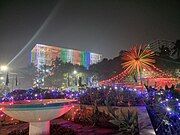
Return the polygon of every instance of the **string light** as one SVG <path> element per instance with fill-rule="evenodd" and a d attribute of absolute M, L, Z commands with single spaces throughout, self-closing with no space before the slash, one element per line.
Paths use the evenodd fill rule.
<path fill-rule="evenodd" d="M 171 111 L 171 108 L 167 107 L 166 109 L 167 111 Z"/>

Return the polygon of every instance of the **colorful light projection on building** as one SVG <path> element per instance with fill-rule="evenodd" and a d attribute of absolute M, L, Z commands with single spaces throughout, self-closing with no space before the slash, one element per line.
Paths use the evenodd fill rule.
<path fill-rule="evenodd" d="M 102 57 L 102 55 L 100 54 L 92 53 L 88 51 L 81 51 L 70 49 L 62 48 L 51 46 L 39 44 L 35 44 L 37 45 L 32 49 L 31 54 L 31 62 L 35 64 L 38 68 L 41 68 L 42 65 L 51 65 L 53 60 L 57 59 L 55 58 L 59 58 L 64 62 L 69 62 L 75 65 L 81 65 L 87 68 L 91 65 L 97 63 L 101 61 Z"/>

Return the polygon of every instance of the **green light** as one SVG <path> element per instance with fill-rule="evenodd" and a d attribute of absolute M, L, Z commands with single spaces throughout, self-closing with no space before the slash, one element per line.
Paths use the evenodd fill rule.
<path fill-rule="evenodd" d="M 65 64 L 67 61 L 67 49 L 62 49 L 60 54 L 60 58 Z"/>

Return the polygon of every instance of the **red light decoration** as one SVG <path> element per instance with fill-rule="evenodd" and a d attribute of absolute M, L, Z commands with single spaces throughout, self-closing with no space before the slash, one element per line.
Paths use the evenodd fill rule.
<path fill-rule="evenodd" d="M 140 46 L 138 47 L 136 46 L 129 50 L 130 51 L 125 52 L 122 58 L 125 62 L 122 65 L 125 70 L 119 74 L 112 77 L 106 80 L 104 80 L 100 82 L 99 83 L 100 87 L 102 85 L 110 86 L 113 84 L 117 84 L 122 83 L 124 78 L 129 75 L 130 75 L 135 72 L 137 72 L 139 77 L 145 68 L 146 73 L 149 72 L 148 76 L 147 76 L 142 80 L 147 80 L 155 83 L 155 82 L 159 84 L 160 86 L 164 85 L 163 86 L 170 84 L 175 84 L 176 83 L 178 79 L 174 78 L 173 77 L 171 74 L 168 74 L 164 72 L 158 68 L 153 65 L 155 62 L 155 60 L 153 58 L 154 54 L 153 51 L 149 50 L 145 47 Z M 127 83 L 126 83 L 127 85 L 129 84 Z"/>
<path fill-rule="evenodd" d="M 112 83 L 120 83 L 125 77 L 126 75 L 127 77 L 128 73 L 127 71 L 124 71 L 119 74 L 115 76 L 114 76 L 111 78 L 107 80 L 104 80 L 98 83 L 101 85 L 112 85 Z"/>

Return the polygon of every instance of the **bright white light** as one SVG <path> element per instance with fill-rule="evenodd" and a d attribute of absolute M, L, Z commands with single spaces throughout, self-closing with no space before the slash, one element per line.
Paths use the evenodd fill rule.
<path fill-rule="evenodd" d="M 117 86 L 114 87 L 116 91 L 118 88 Z"/>
<path fill-rule="evenodd" d="M 4 77 L 0 77 L 0 80 L 4 80 Z"/>
<path fill-rule="evenodd" d="M 171 108 L 167 107 L 166 109 L 167 111 L 171 111 Z"/>
<path fill-rule="evenodd" d="M 73 74 L 77 74 L 77 71 L 75 70 L 74 69 Z"/>
<path fill-rule="evenodd" d="M 46 72 L 50 72 L 50 70 L 48 69 L 46 69 Z"/>
<path fill-rule="evenodd" d="M 35 94 L 35 98 L 36 97 L 39 95 Z"/>
<path fill-rule="evenodd" d="M 7 71 L 8 69 L 8 67 L 4 65 L 3 65 L 0 67 L 1 71 Z"/>
<path fill-rule="evenodd" d="M 103 86 L 104 89 L 106 89 L 106 86 Z"/>

